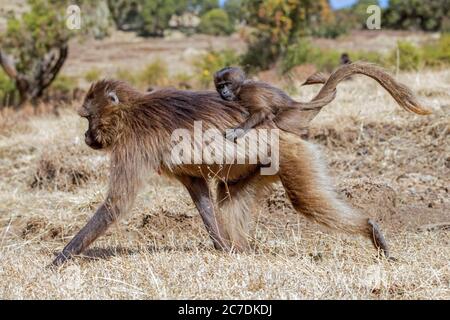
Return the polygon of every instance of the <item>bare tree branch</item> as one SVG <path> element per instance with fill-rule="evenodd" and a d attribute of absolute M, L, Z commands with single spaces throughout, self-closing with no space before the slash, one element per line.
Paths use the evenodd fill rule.
<path fill-rule="evenodd" d="M 5 72 L 11 79 L 16 80 L 18 77 L 18 73 L 16 69 L 15 64 L 12 58 L 4 53 L 0 48 L 0 64 Z"/>
<path fill-rule="evenodd" d="M 51 83 L 56 77 L 61 69 L 68 55 L 68 47 L 67 43 L 64 43 L 59 49 L 59 56 L 57 61 L 52 68 L 49 69 L 47 73 L 48 76 L 45 82 L 43 83 L 42 90 L 45 90 Z"/>
<path fill-rule="evenodd" d="M 46 88 L 51 84 L 58 74 L 64 63 L 67 57 L 68 53 L 68 45 L 65 43 L 58 48 L 58 54 L 52 53 L 42 60 L 37 66 L 36 71 L 33 77 L 34 82 L 33 85 L 33 90 L 31 94 L 32 99 L 41 97 Z"/>

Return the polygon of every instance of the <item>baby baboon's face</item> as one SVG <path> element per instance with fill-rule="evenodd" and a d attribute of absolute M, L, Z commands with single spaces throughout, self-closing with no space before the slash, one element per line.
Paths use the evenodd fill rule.
<path fill-rule="evenodd" d="M 118 97 L 119 82 L 103 80 L 93 84 L 89 90 L 80 109 L 78 111 L 79 115 L 88 120 L 88 129 L 85 133 L 85 141 L 88 146 L 96 150 L 108 148 L 113 142 L 115 137 L 114 132 L 114 128 L 118 125 L 112 122 L 117 121 L 117 117 L 114 117 L 114 112 L 120 104 L 119 95 Z"/>
<path fill-rule="evenodd" d="M 214 81 L 217 92 L 220 94 L 221 98 L 227 101 L 234 101 L 238 99 L 238 95 L 240 90 L 240 88 L 245 79 L 245 75 L 243 71 L 239 68 L 232 67 L 234 68 L 227 67 L 217 72 L 214 76 Z"/>

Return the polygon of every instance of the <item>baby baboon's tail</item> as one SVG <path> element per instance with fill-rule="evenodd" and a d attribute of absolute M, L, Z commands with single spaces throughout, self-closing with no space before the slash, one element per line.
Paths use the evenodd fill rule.
<path fill-rule="evenodd" d="M 327 81 L 329 77 L 325 73 L 319 72 L 310 76 L 302 85 L 302 86 L 307 85 L 321 84 L 325 84 Z"/>
<path fill-rule="evenodd" d="M 319 73 L 315 74 L 308 78 L 304 84 L 305 85 L 324 83 L 324 85 L 316 97 L 311 101 L 323 99 L 335 91 L 338 84 L 347 78 L 355 74 L 362 74 L 372 78 L 385 88 L 401 107 L 408 111 L 421 115 L 431 114 L 431 111 L 423 107 L 413 92 L 405 85 L 398 82 L 382 68 L 373 64 L 364 62 L 354 62 L 356 63 L 347 64 L 340 67 L 335 71 L 331 75 L 328 79 L 325 74 Z"/>

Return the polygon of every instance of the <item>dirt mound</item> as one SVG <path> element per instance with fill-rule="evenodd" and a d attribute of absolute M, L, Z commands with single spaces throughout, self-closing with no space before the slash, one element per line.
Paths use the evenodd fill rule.
<path fill-rule="evenodd" d="M 90 181 L 99 179 L 107 176 L 107 163 L 103 157 L 95 156 L 86 148 L 83 148 L 79 145 L 71 145 L 58 148 L 54 148 L 42 154 L 38 161 L 34 176 L 30 185 L 33 188 L 64 191 L 72 191 Z"/>
<path fill-rule="evenodd" d="M 372 217 L 380 219 L 393 215 L 396 211 L 396 204 L 397 194 L 393 188 L 388 184 L 383 182 L 378 182 L 368 179 L 348 179 L 338 186 L 338 193 L 349 203 L 356 208 L 368 213 Z M 274 191 L 267 200 L 264 206 L 270 214 L 276 213 L 283 214 L 296 214 L 281 185 L 276 187 Z"/>
<path fill-rule="evenodd" d="M 346 200 L 354 207 L 366 213 L 372 217 L 382 220 L 396 214 L 397 198 L 398 197 L 397 193 L 392 186 L 384 182 L 379 182 L 367 179 L 349 179 L 339 185 L 339 193 L 346 197 Z"/>
<path fill-rule="evenodd" d="M 14 234 L 19 235 L 22 239 L 29 240 L 42 240 L 46 241 L 55 240 L 61 240 L 70 235 L 76 230 L 72 227 L 67 228 L 61 225 L 54 224 L 54 223 L 43 217 L 39 217 L 25 218 L 20 217 L 11 222 L 11 230 L 10 234 Z"/>
<path fill-rule="evenodd" d="M 395 184 L 393 185 L 383 180 L 375 180 L 368 178 L 361 179 L 344 179 L 337 187 L 338 194 L 354 208 L 376 220 L 382 225 L 383 229 L 397 230 L 404 229 L 408 229 L 409 231 L 418 232 L 442 230 L 448 230 L 447 224 L 450 224 L 450 212 L 448 203 L 431 206 L 421 198 L 417 199 L 405 196 L 402 190 Z M 315 228 L 320 226 L 314 223 L 310 223 L 305 219 L 297 219 L 302 216 L 296 213 L 289 201 L 282 186 L 279 185 L 265 202 L 258 218 L 258 221 L 274 229 L 281 227 L 287 227 L 287 225 L 300 223 L 309 228 Z"/>

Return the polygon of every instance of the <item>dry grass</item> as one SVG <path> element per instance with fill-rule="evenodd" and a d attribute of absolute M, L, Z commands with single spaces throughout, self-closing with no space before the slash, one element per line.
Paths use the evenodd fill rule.
<path fill-rule="evenodd" d="M 356 207 L 366 211 L 379 220 L 389 240 L 397 263 L 377 258 L 371 244 L 363 238 L 331 233 L 295 214 L 280 187 L 254 215 L 253 251 L 247 254 L 230 255 L 214 251 L 195 209 L 183 188 L 156 175 L 149 177 L 148 185 L 140 195 L 133 211 L 91 247 L 85 256 L 76 259 L 56 272 L 46 269 L 53 256 L 86 221 L 101 201 L 105 192 L 107 160 L 102 154 L 88 149 L 81 140 L 86 124 L 70 109 L 62 111 L 59 117 L 52 115 L 30 116 L 2 115 L 0 130 L 0 299 L 97 298 L 131 298 L 148 299 L 171 298 L 233 298 L 394 299 L 450 299 L 450 237 L 449 230 L 419 231 L 420 226 L 450 221 L 448 192 L 450 173 L 449 116 L 450 98 L 448 94 L 450 70 L 401 75 L 401 80 L 424 94 L 427 104 L 433 107 L 435 114 L 425 118 L 403 112 L 375 82 L 357 79 L 340 85 L 337 100 L 325 109 L 313 123 L 309 138 L 322 146 L 342 194 Z M 318 88 L 302 88 L 299 99 L 306 100 Z M 11 117 L 15 117 L 16 129 L 11 124 Z"/>

